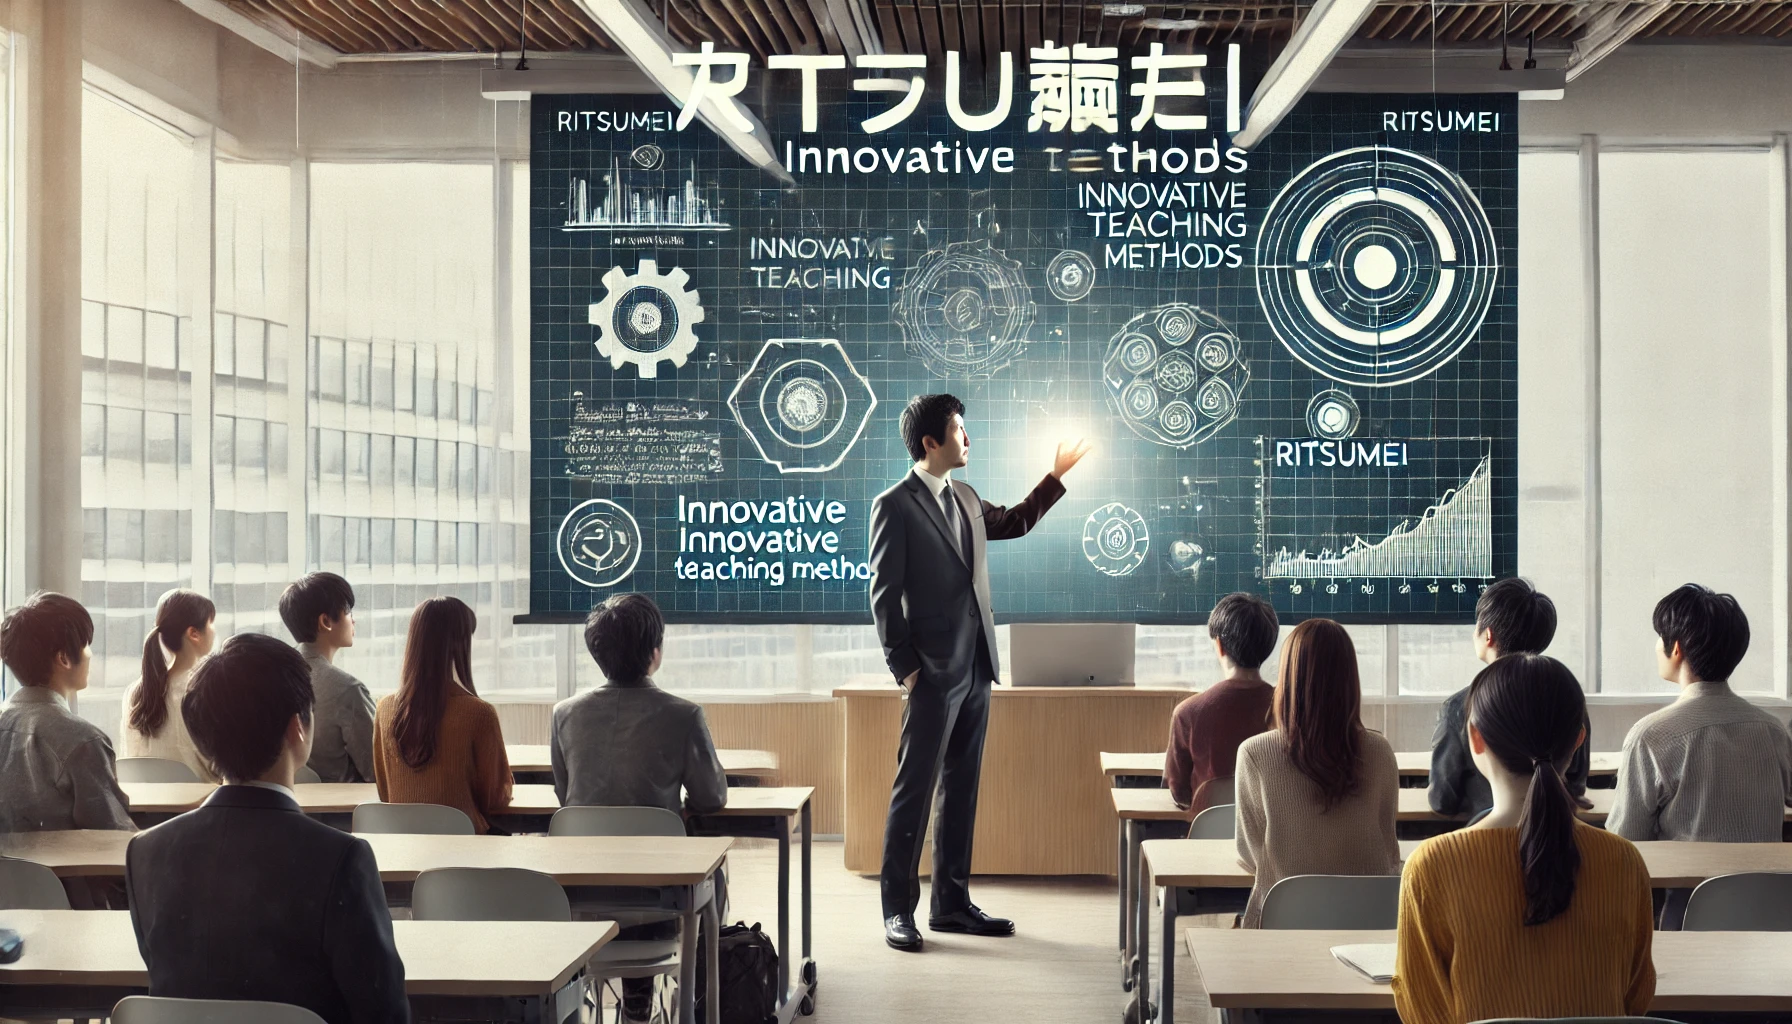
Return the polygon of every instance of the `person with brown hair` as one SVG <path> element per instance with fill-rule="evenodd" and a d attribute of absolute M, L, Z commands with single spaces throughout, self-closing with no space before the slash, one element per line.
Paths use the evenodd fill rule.
<path fill-rule="evenodd" d="M 155 757 L 186 763 L 202 781 L 216 782 L 218 777 L 195 746 L 179 710 L 197 663 L 212 651 L 215 641 L 215 606 L 210 599 L 188 588 L 167 591 L 158 601 L 155 627 L 145 640 L 140 678 L 125 694 L 120 739 L 124 757 Z"/>
<path fill-rule="evenodd" d="M 1402 874 L 1394 994 L 1400 1020 L 1408 1024 L 1458 1024 L 1494 1018 L 1613 1017 L 1645 1013 L 1655 991 L 1651 880 L 1642 856 L 1628 840 L 1578 820 L 1563 773 L 1584 737 L 1585 701 L 1580 685 L 1565 665 L 1545 655 L 1516 654 L 1497 659 L 1475 677 L 1469 691 L 1467 737 L 1477 768 L 1490 781 L 1494 807 L 1485 817 L 1467 828 L 1428 840 L 1416 850 Z"/>
<path fill-rule="evenodd" d="M 1240 864 L 1256 874 L 1242 924 L 1258 927 L 1266 894 L 1283 877 L 1311 874 L 1384 875 L 1401 871 L 1395 827 L 1398 798 L 1398 768 L 1392 747 L 1384 737 L 1363 727 L 1360 716 L 1360 684 L 1354 647 L 1343 625 L 1328 619 L 1307 619 L 1293 630 L 1284 646 L 1273 704 L 1273 729 L 1240 744 L 1236 764 L 1237 846 Z"/>
<path fill-rule="evenodd" d="M 420 603 L 410 621 L 399 691 L 380 700 L 376 711 L 374 765 L 378 795 L 383 802 L 440 804 L 460 809 L 472 820 L 477 833 L 491 832 L 489 816 L 508 808 L 514 783 L 496 710 L 476 695 L 471 669 L 471 640 L 477 625 L 475 612 L 459 599 L 438 596 Z"/>

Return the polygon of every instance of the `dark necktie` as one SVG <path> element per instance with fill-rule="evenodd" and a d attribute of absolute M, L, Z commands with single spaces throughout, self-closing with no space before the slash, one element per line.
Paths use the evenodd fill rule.
<path fill-rule="evenodd" d="M 959 537 L 962 555 L 967 566 L 973 565 L 973 551 L 972 538 L 958 502 L 949 482 L 942 491 L 942 496 L 948 530 Z"/>

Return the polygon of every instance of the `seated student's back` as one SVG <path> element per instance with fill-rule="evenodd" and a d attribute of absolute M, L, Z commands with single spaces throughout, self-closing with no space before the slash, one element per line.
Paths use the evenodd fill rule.
<path fill-rule="evenodd" d="M 1238 745 L 1270 727 L 1274 688 L 1261 677 L 1260 666 L 1274 650 L 1279 628 L 1273 606 L 1258 594 L 1234 593 L 1221 598 L 1209 616 L 1208 631 L 1226 678 L 1183 701 L 1173 712 L 1169 742 L 1166 750 L 1164 779 L 1178 807 L 1188 808 L 1202 785 L 1210 780 L 1234 777 Z"/>
<path fill-rule="evenodd" d="M 1511 655 L 1497 660 L 1476 677 L 1469 701 L 1470 747 L 1492 783 L 1494 806 L 1485 818 L 1468 828 L 1428 840 L 1412 855 L 1403 871 L 1394 995 L 1402 1024 L 1459 1024 L 1491 1018 L 1637 1015 L 1648 1009 L 1653 993 L 1651 881 L 1641 856 L 1629 842 L 1579 821 L 1561 774 L 1583 731 L 1585 705 L 1578 682 L 1562 664 L 1542 655 Z"/>
<path fill-rule="evenodd" d="M 240 999 L 288 1003 L 308 1008 L 330 1024 L 402 1024 L 409 1019 L 402 964 L 394 946 L 391 921 L 373 853 L 365 841 L 307 817 L 291 794 L 293 775 L 309 756 L 313 700 L 308 666 L 298 653 L 272 637 L 242 633 L 197 668 L 181 709 L 194 743 L 225 780 L 200 808 L 137 835 L 126 849 L 126 875 L 132 920 L 153 996 L 193 999 Z"/>

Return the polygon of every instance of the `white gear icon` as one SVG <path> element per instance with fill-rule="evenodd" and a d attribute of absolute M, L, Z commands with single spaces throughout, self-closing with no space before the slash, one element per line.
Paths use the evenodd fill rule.
<path fill-rule="evenodd" d="M 601 301 L 588 306 L 588 322 L 599 329 L 595 348 L 618 370 L 627 362 L 635 365 L 641 378 L 656 378 L 660 362 L 669 362 L 675 367 L 683 367 L 698 343 L 692 327 L 706 318 L 697 292 L 685 290 L 690 277 L 679 267 L 661 275 L 654 259 L 640 259 L 636 273 L 630 274 L 620 267 L 612 267 L 602 278 L 608 292 Z"/>

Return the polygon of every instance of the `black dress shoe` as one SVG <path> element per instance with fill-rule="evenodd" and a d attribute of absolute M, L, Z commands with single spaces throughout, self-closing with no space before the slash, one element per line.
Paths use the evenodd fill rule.
<path fill-rule="evenodd" d="M 912 915 L 907 914 L 891 915 L 885 920 L 885 930 L 886 942 L 891 948 L 907 952 L 920 952 L 923 946 L 923 939 L 914 922 Z"/>
<path fill-rule="evenodd" d="M 1015 931 L 1013 921 L 990 916 L 974 905 L 968 905 L 964 909 L 943 915 L 930 916 L 929 926 L 932 931 L 963 933 L 982 936 L 1012 936 Z"/>

